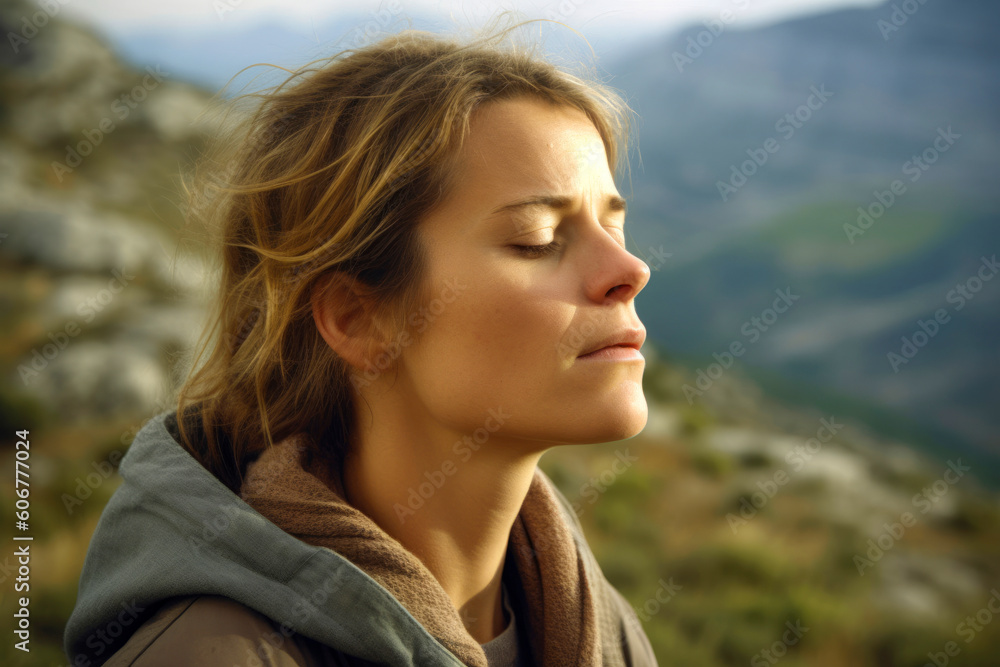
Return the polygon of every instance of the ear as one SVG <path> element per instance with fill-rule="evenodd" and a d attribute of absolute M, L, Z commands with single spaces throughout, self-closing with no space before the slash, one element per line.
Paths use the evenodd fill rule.
<path fill-rule="evenodd" d="M 333 351 L 350 365 L 361 371 L 367 370 L 368 362 L 382 349 L 377 336 L 378 328 L 373 320 L 366 293 L 356 279 L 341 272 L 334 272 L 321 277 L 313 284 L 310 297 L 314 322 L 320 334 Z"/>

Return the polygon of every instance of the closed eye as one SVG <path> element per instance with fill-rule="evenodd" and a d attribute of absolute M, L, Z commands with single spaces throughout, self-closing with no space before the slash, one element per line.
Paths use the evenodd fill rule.
<path fill-rule="evenodd" d="M 563 243 L 554 239 L 551 243 L 542 245 L 526 245 L 528 246 L 516 245 L 512 246 L 520 254 L 530 258 L 539 258 L 547 256 L 554 253 L 563 247 Z M 607 229 L 616 231 L 618 235 L 613 235 L 623 248 L 627 246 L 624 232 L 621 228 L 615 227 L 608 227 Z"/>
<path fill-rule="evenodd" d="M 562 247 L 562 243 L 558 241 L 554 241 L 550 243 L 543 245 L 521 246 L 517 245 L 513 246 L 518 253 L 530 258 L 538 258 L 550 255 Z"/>

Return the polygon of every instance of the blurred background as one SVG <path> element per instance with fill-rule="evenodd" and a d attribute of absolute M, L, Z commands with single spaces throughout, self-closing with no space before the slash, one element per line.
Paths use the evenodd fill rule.
<path fill-rule="evenodd" d="M 31 430 L 32 652 L 0 646 L 2 664 L 64 665 L 61 642 L 90 535 L 119 478 L 113 469 L 144 421 L 170 405 L 184 355 L 201 331 L 210 268 L 196 230 L 185 228 L 179 182 L 218 127 L 208 102 L 239 70 L 259 62 L 291 68 L 409 27 L 466 34 L 503 7 L 554 21 L 529 28 L 555 62 L 573 68 L 583 63 L 624 94 L 640 119 L 631 173 L 618 184 L 630 205 L 631 248 L 654 271 L 635 308 L 648 330 L 644 383 L 651 414 L 644 433 L 625 442 L 552 449 L 540 464 L 580 510 L 580 519 L 608 578 L 632 602 L 663 665 L 1000 665 L 1000 571 L 1000 276 L 1000 211 L 999 6 L 986 0 L 621 2 L 564 0 L 494 4 L 422 0 L 354 1 L 349 12 L 331 3 L 229 0 L 146 3 L 3 0 L 0 20 L 0 279 L 4 530 L 14 532 L 14 431 Z M 287 72 L 256 66 L 238 75 L 221 97 L 276 84 Z M 11 546 L 0 553 L 1 616 L 12 618 L 16 561 Z M 625 450 L 637 461 L 623 471 L 612 465 Z"/>

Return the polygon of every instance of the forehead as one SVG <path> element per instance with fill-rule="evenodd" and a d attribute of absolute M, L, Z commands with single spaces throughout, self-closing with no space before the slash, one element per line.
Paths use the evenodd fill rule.
<path fill-rule="evenodd" d="M 576 108 L 533 97 L 519 97 L 505 100 L 487 102 L 476 110 L 470 119 L 469 133 L 457 157 L 461 181 L 475 189 L 484 179 L 495 185 L 503 184 L 509 189 L 548 187 L 557 190 L 570 186 L 584 174 L 591 178 L 594 172 L 607 171 L 607 160 L 602 139 L 597 129 L 584 112 Z"/>

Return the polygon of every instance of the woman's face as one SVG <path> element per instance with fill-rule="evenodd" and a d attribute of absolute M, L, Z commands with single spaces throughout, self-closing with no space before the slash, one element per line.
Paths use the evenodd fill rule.
<path fill-rule="evenodd" d="M 648 410 L 641 386 L 645 361 L 634 349 L 629 360 L 578 357 L 630 328 L 641 338 L 646 334 L 634 308 L 634 297 L 649 282 L 649 266 L 625 250 L 625 214 L 598 130 L 580 110 L 525 97 L 484 104 L 473 114 L 470 134 L 460 154 L 456 181 L 450 197 L 420 223 L 421 239 L 429 254 L 427 277 L 431 302 L 407 320 L 414 341 L 399 354 L 401 385 L 437 422 L 463 433 L 492 427 L 502 413 L 503 435 L 532 442 L 526 446 L 604 442 L 632 437 L 645 426 Z M 551 252 L 533 255 L 516 247 L 552 245 Z M 550 200 L 518 207 L 511 204 L 543 198 Z"/>

